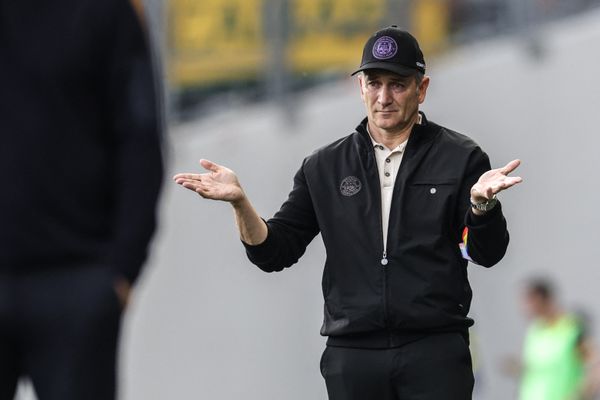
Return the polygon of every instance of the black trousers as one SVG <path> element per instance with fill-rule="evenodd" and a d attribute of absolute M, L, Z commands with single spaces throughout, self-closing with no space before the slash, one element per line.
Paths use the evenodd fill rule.
<path fill-rule="evenodd" d="M 115 398 L 116 386 L 116 355 L 121 312 L 121 306 L 114 290 L 114 274 L 105 268 L 95 267 L 84 267 L 16 275 L 0 274 L 0 400 L 13 400 L 18 379 L 27 375 L 31 380 L 39 400 L 110 400 Z"/>
<path fill-rule="evenodd" d="M 431 335 L 397 348 L 385 349 L 363 349 L 327 346 L 321 360 L 321 371 L 326 383 L 329 400 L 471 400 L 474 381 L 469 348 L 463 336 L 457 332 Z"/>

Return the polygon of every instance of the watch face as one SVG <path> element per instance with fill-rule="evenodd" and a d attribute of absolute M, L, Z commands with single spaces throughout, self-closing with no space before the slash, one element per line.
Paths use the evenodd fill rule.
<path fill-rule="evenodd" d="M 477 203 L 472 203 L 472 206 L 476 209 L 480 211 L 486 212 L 489 211 L 494 208 L 497 202 L 497 198 L 495 196 L 491 199 L 486 201 L 487 202 Z"/>
<path fill-rule="evenodd" d="M 497 202 L 497 200 L 495 197 L 491 199 L 484 203 L 483 204 L 484 208 L 483 211 L 488 211 L 494 208 Z"/>

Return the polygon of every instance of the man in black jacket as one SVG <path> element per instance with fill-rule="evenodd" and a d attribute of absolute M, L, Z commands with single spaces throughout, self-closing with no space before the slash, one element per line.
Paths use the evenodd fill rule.
<path fill-rule="evenodd" d="M 4 187 L 0 201 L 0 400 L 13 400 L 18 377 L 29 376 L 40 400 L 109 400 L 115 397 L 117 343 L 120 317 L 131 287 L 140 272 L 155 225 L 155 209 L 162 176 L 159 115 L 149 47 L 142 26 L 128 0 L 101 0 L 23 1 L 0 0 L 0 122 L 2 142 L 0 146 L 0 180 Z"/>
<path fill-rule="evenodd" d="M 468 315 L 472 295 L 467 276 L 468 259 L 489 268 L 502 258 L 508 245 L 507 225 L 495 194 L 520 182 L 522 178 L 506 176 L 520 165 L 518 159 L 499 169 L 492 170 L 487 156 L 470 138 L 428 121 L 418 107 L 425 99 L 430 79 L 425 74 L 425 62 L 416 38 L 393 26 L 377 32 L 366 43 L 360 68 L 356 72 L 367 114 L 354 133 L 320 149 L 305 159 L 294 179 L 294 185 L 288 199 L 275 216 L 265 223 L 256 213 L 232 171 L 206 160 L 200 160 L 208 174 L 178 174 L 174 178 L 176 182 L 206 198 L 228 201 L 233 206 L 241 236 L 250 260 L 265 271 L 279 271 L 297 262 L 312 239 L 320 232 L 327 252 L 322 284 L 325 301 L 325 316 L 321 334 L 329 337 L 321 362 L 321 368 L 331 400 L 398 399 L 464 400 L 471 398 L 473 382 L 467 330 L 473 322 Z"/>

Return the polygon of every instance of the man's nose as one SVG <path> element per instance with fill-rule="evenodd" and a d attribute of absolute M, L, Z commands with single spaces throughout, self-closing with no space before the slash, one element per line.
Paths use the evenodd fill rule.
<path fill-rule="evenodd" d="M 384 106 L 389 105 L 392 101 L 392 99 L 391 90 L 385 85 L 381 87 L 378 98 L 378 102 L 382 105 Z"/>

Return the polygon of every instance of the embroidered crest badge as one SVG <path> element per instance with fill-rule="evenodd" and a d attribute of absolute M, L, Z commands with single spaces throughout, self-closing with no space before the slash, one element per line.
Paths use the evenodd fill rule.
<path fill-rule="evenodd" d="M 362 188 L 362 183 L 357 177 L 353 176 L 346 176 L 342 181 L 340 185 L 340 191 L 342 195 L 347 197 L 352 196 L 358 193 Z"/>
<path fill-rule="evenodd" d="M 377 39 L 373 45 L 372 54 L 376 59 L 383 60 L 391 58 L 395 56 L 397 52 L 398 48 L 396 41 L 392 38 L 388 36 L 383 36 Z"/>

